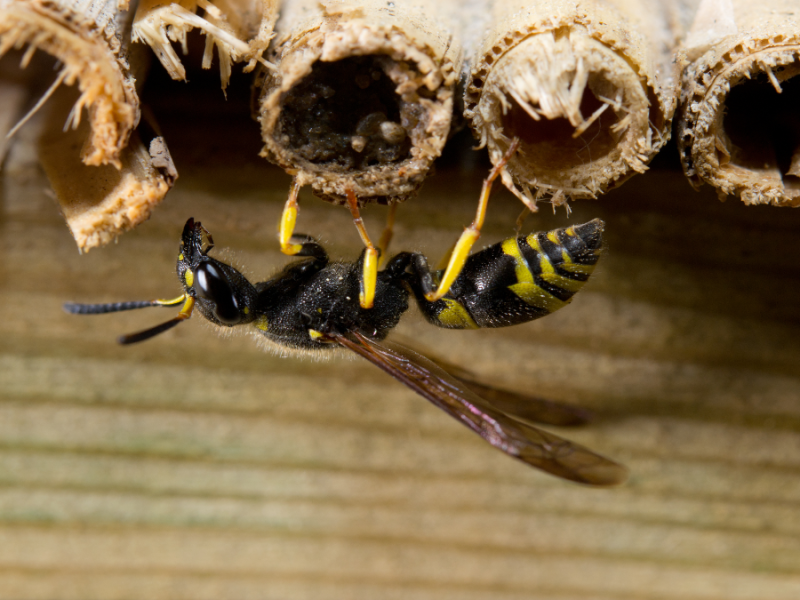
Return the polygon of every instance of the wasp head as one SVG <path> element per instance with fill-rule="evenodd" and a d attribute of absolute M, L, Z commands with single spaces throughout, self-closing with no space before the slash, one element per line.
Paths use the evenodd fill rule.
<path fill-rule="evenodd" d="M 195 299 L 197 309 L 209 320 L 219 325 L 232 326 L 252 322 L 255 318 L 254 309 L 256 290 L 238 270 L 208 255 L 214 246 L 212 235 L 191 217 L 184 227 L 176 269 L 186 295 Z"/>

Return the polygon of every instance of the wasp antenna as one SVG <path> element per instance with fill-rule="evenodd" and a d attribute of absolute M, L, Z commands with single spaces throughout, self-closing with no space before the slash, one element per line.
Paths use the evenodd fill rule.
<path fill-rule="evenodd" d="M 117 341 L 122 345 L 127 345 L 147 340 L 174 327 L 186 318 L 180 315 L 168 321 L 146 330 L 131 334 L 120 336 Z"/>
<path fill-rule="evenodd" d="M 99 304 L 84 304 L 67 302 L 63 304 L 63 310 L 68 313 L 73 314 L 100 314 L 124 311 L 161 305 L 158 301 L 131 301 L 129 302 L 123 302 Z"/>
<path fill-rule="evenodd" d="M 67 302 L 62 305 L 64 311 L 71 314 L 101 314 L 125 311 L 156 306 L 174 306 L 183 302 L 186 298 L 185 294 L 176 298 L 167 300 L 162 299 L 143 301 L 133 301 L 112 303 L 96 304 L 84 304 Z"/>
<path fill-rule="evenodd" d="M 189 296 L 182 296 L 172 301 L 154 301 L 154 305 L 169 305 L 176 304 L 181 300 L 185 299 L 184 305 L 178 315 L 174 318 L 170 320 L 151 328 L 137 333 L 120 336 L 117 340 L 119 344 L 126 345 L 144 341 L 164 332 L 174 327 L 179 323 L 191 317 L 194 304 L 194 298 Z M 164 302 L 170 302 L 173 304 L 167 304 Z"/>

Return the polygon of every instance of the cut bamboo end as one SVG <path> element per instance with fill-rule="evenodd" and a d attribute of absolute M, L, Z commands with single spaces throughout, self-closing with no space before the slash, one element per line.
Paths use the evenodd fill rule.
<path fill-rule="evenodd" d="M 93 3 L 93 13 L 87 14 L 86 2 L 64 0 L 53 2 L 18 0 L 0 0 L 0 57 L 13 48 L 19 49 L 26 48 L 22 66 L 26 66 L 35 50 L 39 50 L 51 55 L 62 64 L 59 83 L 67 85 L 77 84 L 80 94 L 71 112 L 70 125 L 75 127 L 80 121 L 83 108 L 87 109 L 91 132 L 81 152 L 81 158 L 85 165 L 113 165 L 120 169 L 122 152 L 139 120 L 139 99 L 116 33 L 126 28 L 126 13 L 118 8 L 117 0 Z"/>
<path fill-rule="evenodd" d="M 554 0 L 540 11 L 511 12 L 511 2 L 502 3 L 505 11 L 495 9 L 495 22 L 472 67 L 465 94 L 465 114 L 482 147 L 487 145 L 492 163 L 500 161 L 515 137 L 521 141 L 520 149 L 502 173 L 503 183 L 533 211 L 538 200 L 546 200 L 557 206 L 572 199 L 595 198 L 633 175 L 645 171 L 650 160 L 668 140 L 676 90 L 666 56 L 666 22 L 655 12 L 648 20 L 638 14 L 631 15 L 589 2 L 579 8 Z M 657 40 L 648 35 L 653 28 L 657 29 Z"/>
<path fill-rule="evenodd" d="M 109 243 L 126 231 L 147 220 L 172 186 L 178 175 L 164 141 L 145 119 L 130 137 L 129 143 L 120 154 L 119 169 L 111 165 L 91 167 L 81 163 L 75 150 L 83 144 L 88 134 L 88 125 L 84 122 L 76 129 L 64 132 L 56 125 L 62 122 L 71 102 L 68 93 L 57 94 L 48 104 L 38 124 L 39 131 L 37 148 L 41 164 L 49 180 L 68 226 L 81 252 Z"/>
<path fill-rule="evenodd" d="M 151 154 L 152 146 L 148 148 L 135 135 L 123 154 L 123 167 L 120 171 L 108 166 L 100 167 L 98 171 L 66 171 L 58 164 L 58 156 L 43 157 L 49 150 L 41 146 L 43 166 L 54 190 L 71 233 L 81 251 L 85 251 L 108 244 L 125 232 L 149 219 L 155 206 L 159 204 L 171 187 L 174 179 L 155 174 L 154 161 L 159 156 Z M 81 202 L 61 201 L 78 190 L 82 191 Z M 50 151 L 55 151 L 58 146 L 54 146 Z"/>
<path fill-rule="evenodd" d="M 214 48 L 218 55 L 222 88 L 226 89 L 229 83 L 233 63 L 248 61 L 244 71 L 251 71 L 258 62 L 267 63 L 261 58 L 269 44 L 278 12 L 278 0 L 220 0 L 214 4 L 206 0 L 143 0 L 139 4 L 132 26 L 132 41 L 144 43 L 149 46 L 172 78 L 178 80 L 186 80 L 185 68 L 171 43 L 177 43 L 181 46 L 183 54 L 187 54 L 187 34 L 194 29 L 200 30 L 206 37 L 206 44 L 202 67 L 208 70 L 211 66 Z M 197 13 L 202 10 L 203 16 Z"/>
<path fill-rule="evenodd" d="M 366 2 L 338 13 L 316 8 L 316 15 L 291 28 L 280 36 L 276 52 L 277 71 L 262 70 L 257 109 L 265 146 L 261 154 L 293 174 L 300 185 L 310 185 L 316 195 L 339 204 L 345 202 L 347 190 L 352 190 L 362 204 L 371 201 L 386 203 L 402 200 L 416 192 L 444 147 L 451 125 L 459 51 L 450 34 L 441 23 L 402 16 L 402 2 L 392 9 L 384 3 Z"/>
<path fill-rule="evenodd" d="M 719 21 L 699 12 L 683 53 L 689 63 L 683 74 L 680 112 L 677 133 L 684 171 L 695 187 L 707 182 L 716 187 L 722 200 L 729 195 L 739 196 L 747 205 L 800 206 L 800 62 L 800 19 L 796 13 L 777 11 L 779 2 L 768 2 L 745 7 L 734 2 L 736 10 L 725 14 L 731 26 L 726 30 L 709 30 L 719 35 L 702 35 L 705 27 L 699 20 L 703 17 L 715 25 Z"/>
<path fill-rule="evenodd" d="M 127 52 L 130 18 L 125 0 L 0 0 L 0 57 L 13 49 L 15 55 L 22 55 L 21 66 L 27 69 L 37 49 L 56 59 L 59 70 L 50 88 L 33 104 L 33 108 L 7 133 L 12 137 L 24 126 L 21 136 L 38 138 L 39 159 L 49 179 L 63 215 L 80 249 L 87 250 L 107 243 L 149 217 L 153 207 L 161 201 L 178 176 L 164 141 L 142 117 L 135 81 L 142 79 L 143 67 L 140 54 Z M 33 77 L 42 77 L 38 70 Z"/>

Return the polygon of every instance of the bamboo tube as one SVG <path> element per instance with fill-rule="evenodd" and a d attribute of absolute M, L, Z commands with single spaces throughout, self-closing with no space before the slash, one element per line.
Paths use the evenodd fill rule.
<path fill-rule="evenodd" d="M 266 50 L 273 35 L 273 28 L 278 15 L 278 0 L 217 0 L 213 4 L 207 0 L 143 0 L 139 3 L 132 27 L 132 40 L 148 44 L 173 79 L 186 80 L 185 68 L 170 42 L 181 43 L 183 54 L 187 53 L 187 33 L 196 27 L 206 35 L 206 44 L 202 66 L 206 69 L 211 67 L 213 51 L 216 46 L 219 59 L 222 88 L 227 88 L 233 62 L 249 61 L 244 71 L 251 71 Z M 204 12 L 204 17 L 196 14 L 201 8 Z"/>
<path fill-rule="evenodd" d="M 668 139 L 675 100 L 675 83 L 671 63 L 674 40 L 672 7 L 657 0 L 586 1 L 579 4 L 560 0 L 540 0 L 532 4 L 517 0 L 495 0 L 490 2 L 491 24 L 474 54 L 465 92 L 465 114 L 482 147 L 487 146 L 493 163 L 498 163 L 515 137 L 521 139 L 521 149 L 504 170 L 503 183 L 533 211 L 538 200 L 546 198 L 556 206 L 577 198 L 593 198 L 646 169 L 646 165 Z"/>
<path fill-rule="evenodd" d="M 283 11 L 272 56 L 278 70 L 262 69 L 256 83 L 257 112 L 265 145 L 261 154 L 294 175 L 299 185 L 311 185 L 316 195 L 336 203 L 343 203 L 347 189 L 353 190 L 361 203 L 374 200 L 386 203 L 405 199 L 419 188 L 442 149 L 450 131 L 454 102 L 454 87 L 459 73 L 460 47 L 453 37 L 450 15 L 441 6 L 406 0 L 389 3 L 377 0 L 350 2 L 299 0 L 288 4 Z"/>
<path fill-rule="evenodd" d="M 76 129 L 62 131 L 61 126 L 69 112 L 72 100 L 67 90 L 59 90 L 45 108 L 39 126 L 39 133 L 36 146 L 41 164 L 59 201 L 62 213 L 74 238 L 82 251 L 110 243 L 121 233 L 148 219 L 154 207 L 163 199 L 178 176 L 163 138 L 156 131 L 149 119 L 143 118 L 139 126 L 132 134 L 127 145 L 120 154 L 120 169 L 110 165 L 91 167 L 80 163 L 74 149 L 79 147 L 87 135 L 88 125 L 84 122 Z"/>
<path fill-rule="evenodd" d="M 62 63 L 61 82 L 67 85 L 77 84 L 81 93 L 73 112 L 74 124 L 80 121 L 82 108 L 87 107 L 91 134 L 80 156 L 86 165 L 112 164 L 120 168 L 119 157 L 139 119 L 139 102 L 135 87 L 135 79 L 125 60 L 123 44 L 127 30 L 126 12 L 118 9 L 116 0 L 58 0 L 51 2 L 40 0 L 0 0 L 0 57 L 12 48 L 28 47 L 21 65 L 26 67 L 35 50 L 39 49 L 53 56 Z"/>
<path fill-rule="evenodd" d="M 683 61 L 688 64 L 683 72 L 677 135 L 684 171 L 696 188 L 704 182 L 715 186 L 722 200 L 728 195 L 737 195 L 747 205 L 768 204 L 780 206 L 800 206 L 800 54 L 800 14 L 797 10 L 797 3 L 790 0 L 766 0 L 759 2 L 740 0 L 713 0 L 701 3 L 683 48 Z"/>
<path fill-rule="evenodd" d="M 34 117 L 43 141 L 38 151 L 63 213 L 80 249 L 85 250 L 108 242 L 127 229 L 148 218 L 153 207 L 161 201 L 177 176 L 163 139 L 156 134 L 135 133 L 142 117 L 135 81 L 141 80 L 144 66 L 140 56 L 128 52 L 126 41 L 129 37 L 130 17 L 124 2 L 117 0 L 0 0 L 0 57 L 12 49 L 25 49 L 20 64 L 26 69 L 37 49 L 54 57 L 61 66 L 55 81 L 18 125 Z M 71 94 L 63 88 L 75 84 L 78 94 Z"/>

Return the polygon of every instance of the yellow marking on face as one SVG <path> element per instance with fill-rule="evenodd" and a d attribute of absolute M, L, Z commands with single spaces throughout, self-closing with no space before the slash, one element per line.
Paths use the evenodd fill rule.
<path fill-rule="evenodd" d="M 268 321 L 266 317 L 262 315 L 262 316 L 258 317 L 254 323 L 254 326 L 258 329 L 264 331 L 268 331 Z"/>
<path fill-rule="evenodd" d="M 446 304 L 446 308 L 439 313 L 436 318 L 441 324 L 447 327 L 457 329 L 478 329 L 479 327 L 463 305 L 455 300 L 448 298 L 443 298 L 442 301 Z"/>
<path fill-rule="evenodd" d="M 184 260 L 184 255 L 181 253 L 180 252 L 178 259 L 180 261 Z"/>
<path fill-rule="evenodd" d="M 243 310 L 243 312 L 246 316 L 250 312 L 249 307 L 245 306 Z"/>
<path fill-rule="evenodd" d="M 569 300 L 564 301 L 554 296 L 534 283 L 519 283 L 509 286 L 509 289 L 527 304 L 539 308 L 543 309 L 549 312 L 553 312 L 561 308 L 567 304 Z"/>
<path fill-rule="evenodd" d="M 534 283 L 533 275 L 522 254 L 517 241 L 514 237 L 502 242 L 501 248 L 504 253 L 514 258 L 515 262 L 515 275 L 519 283 Z"/>
<path fill-rule="evenodd" d="M 184 280 L 188 288 L 189 287 L 193 287 L 194 277 L 193 273 L 191 269 L 187 269 L 184 274 Z"/>
<path fill-rule="evenodd" d="M 310 337 L 315 340 L 319 339 L 324 337 L 324 334 L 316 330 L 310 329 L 308 331 Z"/>

